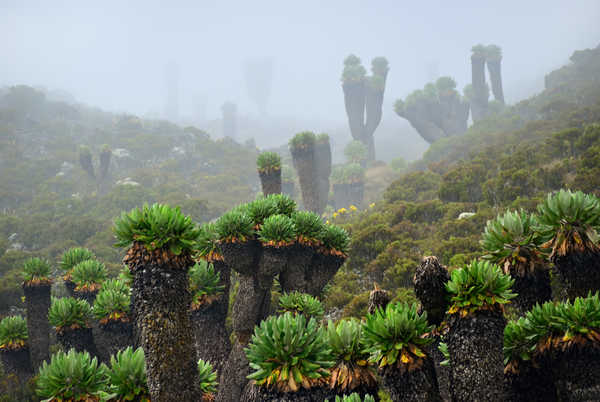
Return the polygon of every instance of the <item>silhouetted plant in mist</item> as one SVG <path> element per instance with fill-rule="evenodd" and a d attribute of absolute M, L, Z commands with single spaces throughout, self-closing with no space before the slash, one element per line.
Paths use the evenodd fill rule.
<path fill-rule="evenodd" d="M 387 75 L 389 68 L 387 59 L 383 57 L 377 57 L 372 60 L 372 76 L 366 76 L 366 71 L 358 57 L 350 54 L 344 61 L 344 69 L 341 77 L 346 111 L 352 136 L 355 140 L 360 141 L 368 147 L 368 161 L 375 161 L 375 152 L 373 135 L 381 120 L 382 114 L 382 107 Z"/>
<path fill-rule="evenodd" d="M 235 103 L 229 102 L 225 102 L 221 108 L 222 113 L 223 135 L 225 137 L 229 137 L 236 140 L 237 134 L 237 107 Z"/>
<path fill-rule="evenodd" d="M 502 104 L 505 104 L 504 98 L 502 82 L 501 71 L 502 51 L 500 47 L 494 44 L 486 46 L 486 61 L 487 67 L 490 77 L 492 88 L 492 92 L 496 101 L 498 101 Z"/>
<path fill-rule="evenodd" d="M 399 116 L 408 120 L 425 141 L 431 143 L 441 138 L 463 134 L 467 129 L 467 122 L 469 114 L 469 104 L 456 90 L 456 82 L 450 77 L 441 77 L 434 83 L 427 83 L 423 90 L 417 90 L 408 95 L 405 100 L 397 100 L 394 106 L 395 111 Z"/>

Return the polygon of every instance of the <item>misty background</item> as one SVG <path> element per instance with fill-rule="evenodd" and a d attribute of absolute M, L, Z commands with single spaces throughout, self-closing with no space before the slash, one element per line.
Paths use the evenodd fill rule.
<path fill-rule="evenodd" d="M 96 5 L 72 1 L 19 1 L 1 0 L 0 5 L 0 87 L 20 84 L 42 87 L 63 98 L 119 113 L 129 113 L 151 118 L 168 119 L 183 125 L 196 125 L 216 137 L 221 135 L 221 106 L 228 101 L 237 105 L 239 141 L 254 137 L 259 147 L 281 146 L 297 131 L 329 132 L 335 144 L 351 140 L 346 117 L 340 79 L 344 58 L 351 53 L 358 55 L 368 70 L 372 57 L 385 56 L 390 62 L 382 122 L 375 134 L 378 159 L 388 160 L 400 154 L 408 159 L 417 159 L 428 146 L 406 121 L 393 112 L 393 102 L 440 76 L 449 75 L 456 79 L 459 91 L 470 82 L 470 48 L 477 43 L 498 44 L 503 50 L 502 75 L 506 100 L 511 103 L 542 90 L 544 74 L 566 63 L 573 50 L 597 46 L 600 39 L 600 4 L 597 0 L 577 1 L 505 1 L 500 3 L 470 1 L 456 2 L 438 1 L 418 2 L 345 0 L 288 2 L 276 1 L 184 1 L 172 2 L 148 1 L 104 1 Z M 269 96 L 264 111 L 250 98 L 247 76 L 252 68 L 272 71 Z"/>

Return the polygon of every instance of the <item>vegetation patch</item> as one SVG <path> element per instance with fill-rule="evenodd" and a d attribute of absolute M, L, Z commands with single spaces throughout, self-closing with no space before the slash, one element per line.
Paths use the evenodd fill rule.
<path fill-rule="evenodd" d="M 510 276 L 503 273 L 498 266 L 486 261 L 473 261 L 463 268 L 452 271 L 450 281 L 447 282 L 446 289 L 450 296 L 451 305 L 448 310 L 449 315 L 459 313 L 462 318 L 481 310 L 503 311 L 503 305 L 509 303 L 511 299 L 517 296 L 511 290 L 514 280 Z"/>
<path fill-rule="evenodd" d="M 48 260 L 36 257 L 28 259 L 24 264 L 23 267 L 23 279 L 26 286 L 35 286 L 43 284 L 49 284 L 52 282 L 51 277 L 51 266 Z"/>
<path fill-rule="evenodd" d="M 27 322 L 22 316 L 8 316 L 0 321 L 0 350 L 18 350 L 25 346 L 28 336 Z"/>
<path fill-rule="evenodd" d="M 192 310 L 197 309 L 204 305 L 208 305 L 218 298 L 223 292 L 225 286 L 221 284 L 220 273 L 214 270 L 212 264 L 203 261 L 198 263 L 197 263 L 189 270 L 190 290 L 192 294 Z"/>
<path fill-rule="evenodd" d="M 151 251 L 159 249 L 166 249 L 177 256 L 184 252 L 191 252 L 195 247 L 200 232 L 190 217 L 183 214 L 179 207 L 173 208 L 168 205 L 155 203 L 150 207 L 147 203 L 141 208 L 135 208 L 129 213 L 122 213 L 120 217 L 115 220 L 113 230 L 118 240 L 116 247 L 130 247 L 135 242 L 143 244 L 147 250 Z"/>
<path fill-rule="evenodd" d="M 295 291 L 291 292 L 285 293 L 280 296 L 278 303 L 279 307 L 278 312 L 281 313 L 290 312 L 293 314 L 303 314 L 307 319 L 314 318 L 319 321 L 323 318 L 324 310 L 322 303 L 315 297 L 308 294 Z"/>
<path fill-rule="evenodd" d="M 253 371 L 248 377 L 258 385 L 273 388 L 280 392 L 295 392 L 301 388 L 310 389 L 315 386 L 323 385 L 329 375 L 329 368 L 333 366 L 334 362 L 329 349 L 324 331 L 314 318 L 307 319 L 304 315 L 287 312 L 281 316 L 271 317 L 261 322 L 260 326 L 256 327 L 249 346 L 245 351 Z"/>
<path fill-rule="evenodd" d="M 400 303 L 387 305 L 385 309 L 379 308 L 375 313 L 367 315 L 364 325 L 365 345 L 370 355 L 369 361 L 381 368 L 390 367 L 395 367 L 402 372 L 409 371 L 422 367 L 426 355 L 424 347 L 434 341 L 429 335 L 434 328 L 428 324 L 426 312 L 419 314 L 416 305 L 411 305 Z"/>
<path fill-rule="evenodd" d="M 84 300 L 70 297 L 66 298 L 53 298 L 48 314 L 48 319 L 51 325 L 55 327 L 58 333 L 68 329 L 86 328 L 92 315 L 92 310 L 88 302 Z"/>

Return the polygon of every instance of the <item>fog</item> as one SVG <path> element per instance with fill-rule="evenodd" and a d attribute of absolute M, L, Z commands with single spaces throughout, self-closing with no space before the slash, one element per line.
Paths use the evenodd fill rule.
<path fill-rule="evenodd" d="M 218 119 L 221 114 L 221 105 L 227 101 L 236 102 L 239 115 L 256 118 L 266 115 L 274 119 L 323 122 L 316 124 L 342 128 L 346 121 L 340 78 L 343 60 L 350 52 L 358 55 L 367 69 L 373 57 L 384 56 L 389 60 L 390 68 L 386 90 L 382 126 L 401 119 L 392 112 L 392 102 L 440 75 L 454 76 L 461 90 L 470 80 L 470 48 L 477 43 L 496 43 L 503 49 L 502 72 L 507 103 L 513 102 L 542 89 L 544 74 L 566 62 L 573 50 L 596 46 L 600 40 L 600 3 L 596 0 L 566 2 L 561 0 L 488 2 L 472 1 L 457 2 L 439 1 L 418 2 L 345 0 L 288 2 L 284 1 L 103 1 L 94 6 L 81 2 L 1 0 L 0 5 L 0 86 L 22 84 L 69 91 L 78 101 L 108 110 L 157 117 L 170 117 L 180 122 Z M 245 76 L 246 66 L 266 62 L 273 73 L 270 93 L 263 114 L 249 96 Z M 166 101 L 175 98 L 178 106 L 167 115 Z M 176 81 L 174 93 L 168 90 L 168 81 Z M 323 127 L 306 127 L 317 130 Z"/>

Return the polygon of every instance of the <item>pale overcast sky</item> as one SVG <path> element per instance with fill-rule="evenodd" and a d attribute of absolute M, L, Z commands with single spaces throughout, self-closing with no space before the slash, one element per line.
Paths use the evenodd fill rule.
<path fill-rule="evenodd" d="M 272 116 L 292 116 L 342 122 L 346 120 L 339 78 L 344 57 L 351 53 L 359 55 L 367 68 L 374 56 L 387 56 L 391 67 L 386 92 L 386 107 L 390 109 L 393 101 L 422 86 L 435 75 L 452 75 L 461 89 L 470 81 L 470 47 L 477 43 L 495 43 L 503 48 L 503 77 L 507 101 L 514 101 L 543 88 L 543 74 L 565 63 L 573 50 L 597 46 L 600 42 L 600 1 L 537 0 L 533 1 L 361 1 L 357 0 L 249 1 L 198 0 L 192 1 L 50 1 L 0 0 L 0 86 L 18 84 L 37 85 L 69 91 L 80 101 L 109 110 L 141 114 L 163 112 L 166 98 L 165 66 L 171 61 L 179 65 L 180 87 L 179 91 L 180 115 L 192 115 L 194 105 L 203 100 L 208 118 L 219 118 L 221 105 L 228 100 L 236 102 L 241 114 L 257 115 L 256 106 L 247 98 L 243 67 L 246 60 L 269 58 L 273 60 L 273 86 L 268 108 Z"/>

